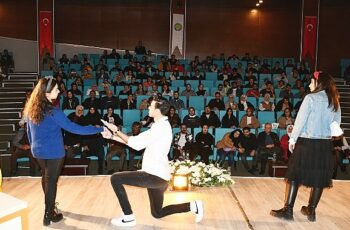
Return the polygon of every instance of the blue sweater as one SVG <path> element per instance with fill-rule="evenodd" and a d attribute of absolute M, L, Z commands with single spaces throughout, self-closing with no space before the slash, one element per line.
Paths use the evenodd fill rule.
<path fill-rule="evenodd" d="M 35 124 L 28 120 L 27 123 L 28 137 L 31 147 L 32 154 L 35 158 L 44 159 L 56 159 L 64 157 L 65 153 L 63 138 L 61 128 L 75 134 L 86 135 L 96 134 L 103 131 L 103 128 L 100 128 L 92 126 L 81 126 L 75 123 L 71 122 L 61 110 L 56 108 L 51 111 L 51 114 L 46 114 L 43 120 L 39 124 Z"/>

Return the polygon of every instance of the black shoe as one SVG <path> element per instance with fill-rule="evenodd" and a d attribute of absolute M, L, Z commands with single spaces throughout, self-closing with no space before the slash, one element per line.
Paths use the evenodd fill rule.
<path fill-rule="evenodd" d="M 107 174 L 110 175 L 112 175 L 114 172 L 114 170 L 108 170 Z"/>
<path fill-rule="evenodd" d="M 278 210 L 272 210 L 270 211 L 270 215 L 275 216 L 273 217 L 281 218 L 287 220 L 294 220 L 293 215 L 293 208 L 287 206 L 283 208 Z"/>
<path fill-rule="evenodd" d="M 63 214 L 58 212 L 57 206 L 55 204 L 55 208 L 53 210 L 49 211 L 45 211 L 43 222 L 43 225 L 46 226 L 50 225 L 52 220 L 53 223 L 54 222 L 58 222 L 62 220 L 63 218 Z M 58 204 L 57 202 L 56 204 Z"/>
<path fill-rule="evenodd" d="M 316 221 L 315 208 L 308 207 L 306 206 L 302 206 L 301 211 L 302 214 L 308 217 L 307 218 L 307 219 L 312 222 L 315 222 Z"/>
<path fill-rule="evenodd" d="M 264 175 L 265 173 L 266 172 L 261 170 L 259 173 L 259 175 Z"/>

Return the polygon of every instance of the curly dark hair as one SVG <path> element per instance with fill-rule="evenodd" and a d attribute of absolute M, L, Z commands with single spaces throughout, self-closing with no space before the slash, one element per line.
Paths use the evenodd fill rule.
<path fill-rule="evenodd" d="M 24 116 L 28 119 L 35 124 L 39 124 L 44 118 L 45 114 L 50 113 L 50 112 L 54 107 L 52 103 L 47 99 L 46 94 L 51 92 L 53 88 L 57 85 L 57 81 L 52 77 L 44 77 L 46 78 L 41 78 L 35 87 L 24 109 L 23 116 Z"/>

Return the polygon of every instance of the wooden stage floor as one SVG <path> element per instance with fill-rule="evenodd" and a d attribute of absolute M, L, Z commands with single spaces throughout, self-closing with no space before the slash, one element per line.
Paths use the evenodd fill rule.
<path fill-rule="evenodd" d="M 137 220 L 137 225 L 134 229 L 242 229 L 318 229 L 350 229 L 350 202 L 349 197 L 350 181 L 334 181 L 333 189 L 326 189 L 317 210 L 317 223 L 311 223 L 299 212 L 301 206 L 307 204 L 309 193 L 309 189 L 301 186 L 294 209 L 294 223 L 277 219 L 269 215 L 270 208 L 279 208 L 283 205 L 285 183 L 282 179 L 268 178 L 242 178 L 234 177 L 236 183 L 230 187 L 208 188 L 195 188 L 189 192 L 166 192 L 164 204 L 179 203 L 196 199 L 203 199 L 205 207 L 205 215 L 203 221 L 198 224 L 194 224 L 194 215 L 190 213 L 177 214 L 160 219 L 154 219 L 150 213 L 147 193 L 145 189 L 127 187 L 130 202 Z M 12 195 L 29 203 L 29 224 L 31 230 L 44 229 L 84 230 L 111 229 L 118 229 L 110 224 L 110 219 L 121 214 L 121 210 L 110 183 L 110 176 L 68 177 L 61 176 L 59 181 L 57 199 L 60 209 L 64 215 L 64 220 L 46 227 L 42 227 L 42 222 L 44 203 L 40 182 L 40 178 L 23 177 L 15 178 L 4 178 L 3 185 L 3 192 Z"/>

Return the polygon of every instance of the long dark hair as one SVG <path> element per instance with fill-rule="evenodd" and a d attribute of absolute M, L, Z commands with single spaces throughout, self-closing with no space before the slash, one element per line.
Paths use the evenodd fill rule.
<path fill-rule="evenodd" d="M 325 90 L 326 93 L 328 98 L 329 107 L 333 107 L 333 111 L 338 111 L 340 107 L 339 99 L 340 97 L 338 90 L 337 90 L 335 81 L 333 77 L 329 74 L 328 73 L 319 71 L 320 72 L 315 72 L 312 77 L 317 83 L 317 85 L 314 91 L 310 93 L 316 93 Z"/>
<path fill-rule="evenodd" d="M 41 78 L 35 87 L 24 109 L 23 116 L 24 116 L 30 120 L 35 124 L 39 124 L 44 118 L 45 114 L 50 113 L 50 112 L 54 107 L 52 103 L 47 99 L 46 94 L 46 93 L 50 93 L 57 84 L 57 81 L 51 76 L 49 77 Z"/>
<path fill-rule="evenodd" d="M 242 136 L 242 131 L 239 129 L 235 129 L 235 130 L 231 132 L 229 136 L 232 141 L 234 144 L 235 147 L 236 145 L 236 148 L 241 140 Z M 238 131 L 239 133 L 239 137 L 237 138 L 234 137 L 234 133 Z"/>

